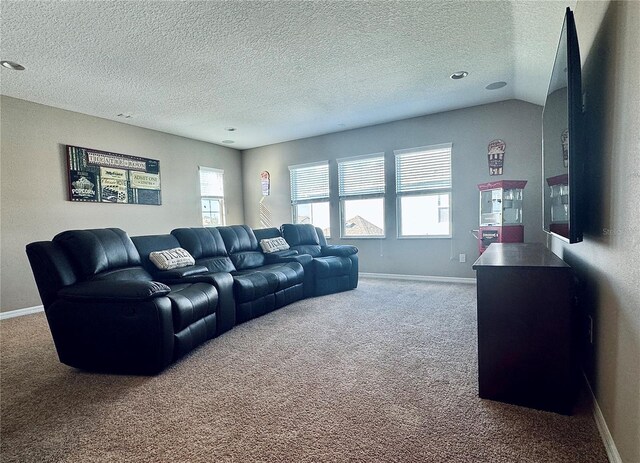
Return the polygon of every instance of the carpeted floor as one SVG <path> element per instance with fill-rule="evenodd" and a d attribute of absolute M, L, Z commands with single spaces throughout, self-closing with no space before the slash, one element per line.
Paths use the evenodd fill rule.
<path fill-rule="evenodd" d="M 298 302 L 241 326 L 210 342 L 156 377 L 135 377 L 88 374 L 59 364 L 43 313 L 0 322 L 1 350 L 1 411 L 0 460 L 4 462 L 458 462 L 535 462 L 554 463 L 607 462 L 605 452 L 585 400 L 574 416 L 569 417 L 478 399 L 477 390 L 475 286 L 362 279 L 358 290 Z"/>

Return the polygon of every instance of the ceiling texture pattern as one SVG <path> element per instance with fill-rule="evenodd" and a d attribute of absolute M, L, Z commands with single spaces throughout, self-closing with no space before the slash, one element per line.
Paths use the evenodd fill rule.
<path fill-rule="evenodd" d="M 27 68 L 20 72 L 1 68 L 0 93 L 8 96 L 213 143 L 231 139 L 234 148 L 243 149 L 513 98 L 540 104 L 544 101 L 566 6 L 574 7 L 576 2 L 540 1 L 247 1 L 1 1 L 0 6 L 0 59 L 18 62 Z M 507 81 L 508 86 L 491 92 L 484 87 L 495 81 Z M 448 75 L 463 69 L 470 73 L 464 80 L 451 80 Z M 132 115 L 126 120 L 117 114 Z"/>

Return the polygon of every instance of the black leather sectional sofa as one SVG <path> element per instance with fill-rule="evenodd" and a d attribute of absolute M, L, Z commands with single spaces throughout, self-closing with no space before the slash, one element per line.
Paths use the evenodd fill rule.
<path fill-rule="evenodd" d="M 286 224 L 279 228 L 253 230 L 245 225 L 211 228 L 177 228 L 169 234 L 131 237 L 118 228 L 67 231 L 60 233 L 51 241 L 31 243 L 26 249 L 60 361 L 70 366 L 93 371 L 134 374 L 155 374 L 199 345 L 231 329 L 236 325 L 301 299 L 356 288 L 358 281 L 358 249 L 352 246 L 328 246 L 321 230 L 310 225 Z M 149 259 L 152 252 L 183 248 L 194 258 L 195 264 L 162 271 Z M 267 253 L 262 251 L 260 240 L 283 237 L 290 249 Z"/>

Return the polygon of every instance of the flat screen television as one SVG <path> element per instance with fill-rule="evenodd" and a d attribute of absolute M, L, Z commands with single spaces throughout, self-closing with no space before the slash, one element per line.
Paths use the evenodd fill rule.
<path fill-rule="evenodd" d="M 543 221 L 544 230 L 571 243 L 582 242 L 584 216 L 585 212 L 583 203 L 585 191 L 584 166 L 585 161 L 584 142 L 584 121 L 582 103 L 581 65 L 577 35 L 573 12 L 567 8 L 543 111 L 542 121 Z"/>

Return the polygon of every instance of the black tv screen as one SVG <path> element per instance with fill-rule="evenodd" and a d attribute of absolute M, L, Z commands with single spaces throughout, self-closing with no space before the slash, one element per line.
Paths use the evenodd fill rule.
<path fill-rule="evenodd" d="M 582 104 L 581 64 L 574 16 L 571 10 L 567 8 L 542 116 L 543 135 L 542 139 L 543 161 L 543 225 L 545 231 L 572 243 L 582 242 L 584 213 L 583 207 L 584 191 L 584 134 Z"/>

